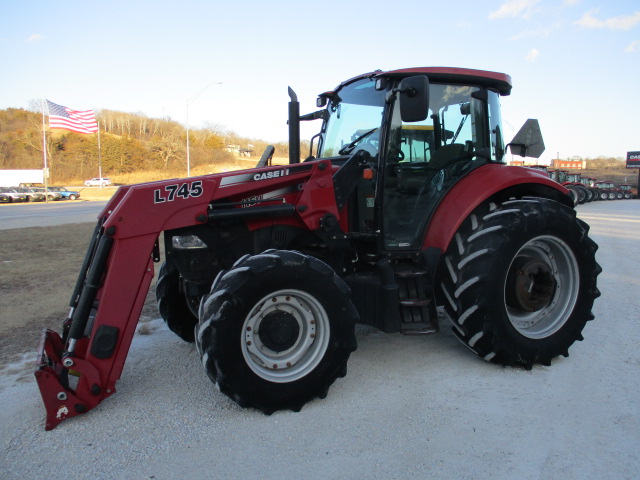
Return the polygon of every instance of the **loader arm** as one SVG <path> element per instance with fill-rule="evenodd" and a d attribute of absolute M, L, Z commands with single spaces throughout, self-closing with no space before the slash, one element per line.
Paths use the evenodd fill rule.
<path fill-rule="evenodd" d="M 154 261 L 159 261 L 158 237 L 162 231 L 206 223 L 219 217 L 243 219 L 291 215 L 311 230 L 319 228 L 321 218 L 328 213 L 338 218 L 332 174 L 333 170 L 329 160 L 303 164 L 261 168 L 185 179 L 178 179 L 121 187 L 112 198 L 101 213 L 70 301 L 70 313 L 64 322 L 62 335 L 47 329 L 43 334 L 35 375 L 46 409 L 46 429 L 51 430 L 65 419 L 87 412 L 116 391 L 115 385 L 121 375 L 154 272 Z"/>

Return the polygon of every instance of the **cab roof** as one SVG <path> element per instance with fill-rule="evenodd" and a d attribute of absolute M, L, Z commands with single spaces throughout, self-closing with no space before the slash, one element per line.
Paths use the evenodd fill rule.
<path fill-rule="evenodd" d="M 386 77 L 390 78 L 399 77 L 405 77 L 417 75 L 427 75 L 430 82 L 439 83 L 463 83 L 476 85 L 496 90 L 503 96 L 509 95 L 512 87 L 511 78 L 509 75 L 503 73 L 481 70 L 452 67 L 416 67 L 386 71 L 376 70 L 376 71 L 356 76 L 342 83 L 335 91 L 346 85 L 362 78 L 376 77 Z"/>

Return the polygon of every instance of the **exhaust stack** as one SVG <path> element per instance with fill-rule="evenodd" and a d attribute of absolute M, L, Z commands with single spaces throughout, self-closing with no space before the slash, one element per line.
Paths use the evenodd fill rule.
<path fill-rule="evenodd" d="M 288 93 L 291 99 L 289 103 L 289 115 L 288 119 L 289 131 L 289 164 L 295 164 L 300 163 L 300 125 L 299 104 L 296 93 L 288 86 Z"/>

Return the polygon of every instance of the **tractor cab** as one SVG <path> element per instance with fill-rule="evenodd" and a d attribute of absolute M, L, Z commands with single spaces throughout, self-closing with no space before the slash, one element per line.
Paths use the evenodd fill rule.
<path fill-rule="evenodd" d="M 382 232 L 382 248 L 388 251 L 401 250 L 417 250 L 421 248 L 427 226 L 434 211 L 446 194 L 461 178 L 476 168 L 489 163 L 504 163 L 505 147 L 502 132 L 499 96 L 510 94 L 510 78 L 505 75 L 461 69 L 415 69 L 415 71 L 376 72 L 351 79 L 332 91 L 319 96 L 318 106 L 327 106 L 317 148 L 317 157 L 339 159 L 361 152 L 367 156 L 368 167 L 374 172 L 370 179 L 361 181 L 358 187 L 358 204 L 351 215 L 355 220 L 348 230 L 373 235 Z M 524 152 L 528 145 L 518 145 Z"/>

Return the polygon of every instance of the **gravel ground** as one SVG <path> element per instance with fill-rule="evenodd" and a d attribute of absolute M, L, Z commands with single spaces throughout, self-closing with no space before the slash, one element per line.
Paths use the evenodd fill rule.
<path fill-rule="evenodd" d="M 640 479 L 640 353 L 636 345 L 640 335 L 638 266 L 640 262 L 640 200 L 590 203 L 579 207 L 580 215 L 592 225 L 592 237 L 599 243 L 598 260 L 605 269 L 598 280 L 602 296 L 595 304 L 596 319 L 588 324 L 583 333 L 585 341 L 574 344 L 569 357 L 556 359 L 550 367 L 537 366 L 530 371 L 499 367 L 479 360 L 456 341 L 445 322 L 441 334 L 424 337 L 383 334 L 368 328 L 358 329 L 359 348 L 350 358 L 348 376 L 335 382 L 326 399 L 311 402 L 299 413 L 279 412 L 271 416 L 239 408 L 212 386 L 202 369 L 195 348 L 172 335 L 158 319 L 145 324 L 144 333 L 136 335 L 116 394 L 86 415 L 68 420 L 52 431 L 44 432 L 44 410 L 33 376 L 23 372 L 35 354 L 26 353 L 24 361 L 4 367 L 0 376 L 0 461 L 3 479 L 179 479 L 188 478 L 297 479 L 407 479 L 411 478 L 502 479 Z"/>

